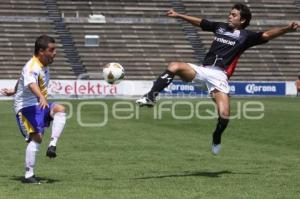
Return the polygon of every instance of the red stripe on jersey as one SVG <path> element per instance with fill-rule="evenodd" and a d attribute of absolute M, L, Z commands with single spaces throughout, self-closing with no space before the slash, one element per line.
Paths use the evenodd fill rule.
<path fill-rule="evenodd" d="M 236 67 L 238 60 L 239 59 L 241 54 L 238 54 L 233 60 L 229 66 L 227 67 L 226 71 L 228 78 L 229 79 L 232 75 Z"/>

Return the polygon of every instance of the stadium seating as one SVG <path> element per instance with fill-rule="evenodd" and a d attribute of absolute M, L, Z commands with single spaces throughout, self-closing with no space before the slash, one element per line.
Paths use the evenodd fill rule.
<path fill-rule="evenodd" d="M 98 72 L 106 63 L 113 62 L 118 62 L 123 64 L 126 68 L 126 79 L 153 79 L 161 72 L 162 68 L 166 67 L 167 63 L 176 60 L 186 60 L 192 62 L 197 62 L 191 46 L 185 38 L 179 26 L 175 24 L 171 25 L 153 24 L 123 24 L 119 23 L 115 24 L 98 24 L 68 23 L 68 26 L 73 35 L 77 47 L 83 63 L 89 72 Z M 88 47 L 84 46 L 84 34 L 95 34 L 100 35 L 100 47 Z M 83 26 L 85 30 L 81 30 Z M 168 34 L 172 31 L 172 35 Z"/>
<path fill-rule="evenodd" d="M 101 1 L 96 0 L 84 1 L 58 0 L 57 3 L 59 8 L 65 17 L 75 17 L 73 16 L 82 17 L 87 17 L 91 14 L 100 14 L 104 15 L 108 17 L 159 17 L 165 15 L 165 11 L 169 9 L 172 1 L 168 0 L 150 0 L 152 1 L 146 0 L 127 0 L 107 1 L 109 0 Z"/>
<path fill-rule="evenodd" d="M 104 14 L 108 23 L 89 23 L 83 20 L 74 20 L 71 22 L 66 22 L 67 26 L 72 34 L 83 63 L 88 72 L 92 73 L 99 72 L 102 66 L 110 62 L 118 62 L 123 64 L 126 69 L 126 79 L 144 79 L 153 80 L 166 67 L 169 62 L 178 60 L 192 62 L 194 63 L 198 61 L 190 43 L 186 38 L 182 28 L 175 21 L 165 17 L 165 13 L 171 6 L 170 1 L 143 1 L 119 1 L 120 3 L 113 1 L 90 1 L 90 3 L 84 2 L 62 1 L 58 1 L 58 6 L 65 17 L 73 14 L 72 9 L 81 8 L 75 16 L 88 16 L 88 14 Z M 86 47 L 84 44 L 84 35 L 100 35 L 100 43 L 99 47 Z"/>
<path fill-rule="evenodd" d="M 72 79 L 76 78 L 69 63 L 68 63 L 58 37 L 58 35 L 55 31 L 52 22 L 47 17 L 47 10 L 42 1 L 32 0 L 17 1 L 1 0 L 0 5 L 1 12 L 0 19 L 0 68 L 2 71 L 0 75 L 0 79 L 17 79 L 19 76 L 23 66 L 26 62 L 33 55 L 35 39 L 42 34 L 47 34 L 55 38 L 58 44 L 57 55 L 54 63 L 51 68 L 52 79 Z"/>
<path fill-rule="evenodd" d="M 25 1 L 19 0 L 1 0 L 0 6 L 0 10 L 1 16 L 31 16 L 36 17 L 38 16 L 43 17 L 47 17 L 48 15 L 48 13 L 43 4 L 43 1 L 39 0 L 23 0 Z"/>
<path fill-rule="evenodd" d="M 57 40 L 58 40 L 57 36 L 53 30 L 53 27 L 50 22 L 46 23 L 44 22 L 34 23 L 30 22 L 1 22 L 0 25 L 0 42 L 0 56 L 1 69 L 5 69 L 0 75 L 0 79 L 6 78 L 10 78 L 14 79 L 19 77 L 21 69 L 26 62 L 33 55 L 35 38 L 42 34 L 47 34 L 53 36 Z M 55 60 L 55 64 L 51 67 L 51 73 L 53 78 L 75 78 L 74 74 L 66 61 L 66 59 L 63 55 L 64 53 L 60 47 L 62 47 L 58 44 L 57 55 Z"/>

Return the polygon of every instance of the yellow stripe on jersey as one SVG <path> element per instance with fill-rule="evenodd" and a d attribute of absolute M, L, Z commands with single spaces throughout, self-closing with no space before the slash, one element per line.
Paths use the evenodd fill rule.
<path fill-rule="evenodd" d="M 20 112 L 18 114 L 20 121 L 22 121 L 22 123 L 25 129 L 28 134 L 35 132 L 34 128 L 32 126 L 25 116 Z"/>
<path fill-rule="evenodd" d="M 35 63 L 33 59 L 30 60 L 30 64 L 29 68 L 30 72 L 34 70 L 34 67 Z"/>
<path fill-rule="evenodd" d="M 40 61 L 36 56 L 33 56 L 32 61 L 33 59 L 33 63 L 37 63 L 40 68 L 43 68 L 43 65 Z"/>
<path fill-rule="evenodd" d="M 34 70 L 34 67 L 36 63 L 41 69 L 43 66 L 43 65 L 36 56 L 33 56 L 31 60 L 30 59 L 30 63 L 29 68 L 30 72 Z"/>
<path fill-rule="evenodd" d="M 39 75 L 38 78 L 38 85 L 41 91 L 45 98 L 47 98 L 47 96 L 48 96 L 46 83 L 43 79 L 41 75 Z"/>
<path fill-rule="evenodd" d="M 47 98 L 48 95 L 47 90 L 46 83 L 40 74 L 38 77 L 38 85 L 41 91 L 45 98 Z M 43 68 L 43 64 L 40 61 L 36 56 L 33 56 L 32 58 L 32 62 L 30 66 L 30 70 L 32 71 L 34 66 L 35 66 L 36 63 L 40 68 Z"/>

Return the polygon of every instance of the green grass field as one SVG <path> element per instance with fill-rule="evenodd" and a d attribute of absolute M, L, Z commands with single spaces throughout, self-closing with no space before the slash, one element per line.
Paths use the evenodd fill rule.
<path fill-rule="evenodd" d="M 24 150 L 26 145 L 17 128 L 11 101 L 0 101 L 1 119 L 1 133 L 0 198 L 6 199 L 15 198 L 26 199 L 43 198 L 47 199 L 68 198 L 106 198 L 127 199 L 136 198 L 149 199 L 168 198 L 172 199 L 195 198 L 215 198 L 230 199 L 239 198 L 287 199 L 300 198 L 300 134 L 299 130 L 300 106 L 300 98 L 248 98 L 238 99 L 232 98 L 232 115 L 239 113 L 239 108 L 249 101 L 261 102 L 264 107 L 264 112 L 247 112 L 248 116 L 254 116 L 264 113 L 263 118 L 259 120 L 248 120 L 243 114 L 231 121 L 223 137 L 222 150 L 219 156 L 213 156 L 210 151 L 211 134 L 215 127 L 216 120 L 210 119 L 199 119 L 198 115 L 206 115 L 205 110 L 212 107 L 202 105 L 194 109 L 199 100 L 179 101 L 173 110 L 176 117 L 191 117 L 187 119 L 175 119 L 167 109 L 171 107 L 165 99 L 160 102 L 167 103 L 162 106 L 165 110 L 161 115 L 162 119 L 155 119 L 153 109 L 145 108 L 138 109 L 133 105 L 133 101 L 123 101 L 123 109 L 112 113 L 112 106 L 117 105 L 115 100 L 71 101 L 73 115 L 67 122 L 67 126 L 63 135 L 58 144 L 58 157 L 51 161 L 45 156 L 50 134 L 48 129 L 37 160 L 36 175 L 42 179 L 43 185 L 27 185 L 20 182 L 24 172 Z M 107 124 L 102 127 L 84 127 L 78 123 L 86 125 Z M 107 104 L 108 115 L 105 121 L 103 104 Z M 82 103 L 103 103 L 96 105 L 88 104 L 82 105 Z M 81 115 L 76 112 L 81 107 Z M 201 102 L 210 102 L 202 98 Z"/>

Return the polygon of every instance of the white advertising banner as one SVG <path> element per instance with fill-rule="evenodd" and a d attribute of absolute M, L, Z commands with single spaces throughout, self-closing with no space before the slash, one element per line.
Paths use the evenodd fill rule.
<path fill-rule="evenodd" d="M 125 97 L 140 96 L 144 94 L 150 90 L 153 84 L 153 81 L 125 80 L 121 81 L 119 84 L 113 85 L 108 84 L 106 81 L 102 80 L 51 80 L 48 89 L 49 98 L 59 99 L 68 98 L 93 98 L 116 97 Z M 296 95 L 296 89 L 295 82 L 285 82 L 285 95 Z M 0 89 L 7 88 L 14 88 L 17 80 L 0 80 Z M 7 97 L 0 94 L 0 99 L 12 99 L 12 97 Z M 182 92 L 179 88 L 179 91 Z"/>
<path fill-rule="evenodd" d="M 288 81 L 290 82 L 286 82 L 286 95 L 297 95 L 297 92 L 296 81 Z"/>
<path fill-rule="evenodd" d="M 103 97 L 132 96 L 139 96 L 145 94 L 151 87 L 153 83 L 152 81 L 130 81 L 124 80 L 118 84 L 114 85 L 109 84 L 103 80 L 51 80 L 49 84 L 48 91 L 50 98 L 94 98 L 99 97 L 99 98 Z M 15 80 L 0 80 L 0 89 L 5 88 L 13 88 L 17 82 Z M 11 99 L 1 95 L 0 95 L 0 99 Z"/>

